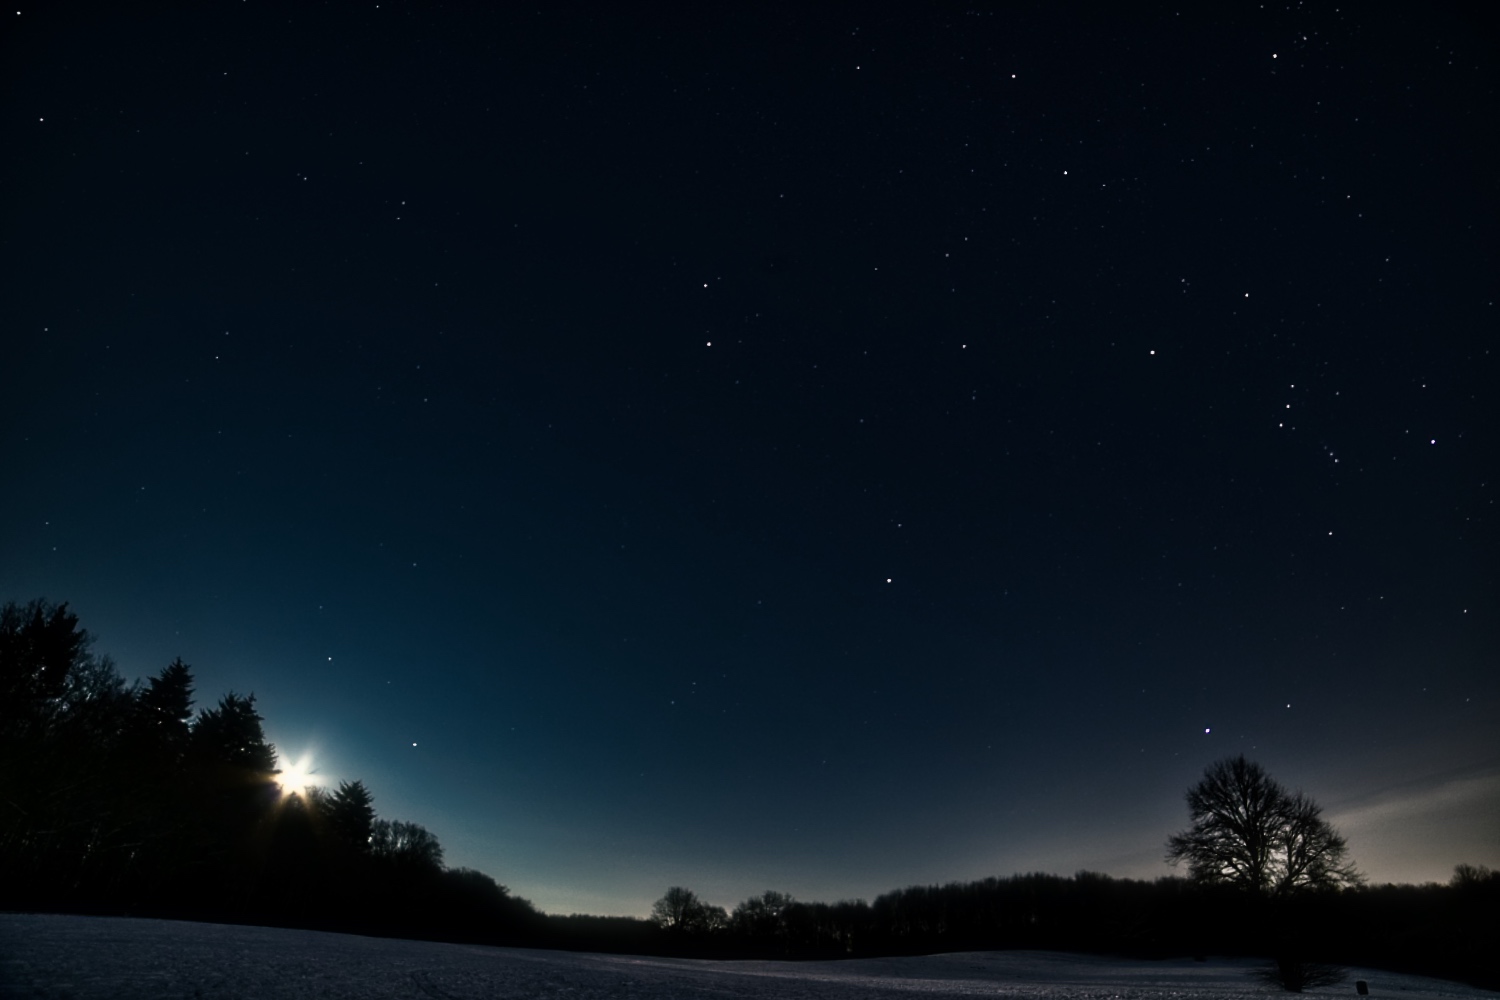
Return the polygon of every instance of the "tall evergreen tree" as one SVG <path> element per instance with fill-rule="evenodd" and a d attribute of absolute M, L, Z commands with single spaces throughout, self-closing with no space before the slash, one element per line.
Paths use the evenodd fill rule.
<path fill-rule="evenodd" d="M 132 845 L 122 877 L 123 891 L 132 896 L 154 893 L 170 895 L 173 876 L 191 855 L 192 831 L 200 821 L 194 790 L 188 782 L 187 765 L 191 736 L 193 678 L 190 667 L 178 658 L 134 690 L 121 756 L 130 770 Z"/>
<path fill-rule="evenodd" d="M 373 806 L 373 797 L 360 780 L 351 782 L 342 781 L 336 791 L 321 797 L 320 805 L 329 832 L 342 847 L 356 855 L 364 855 L 370 852 L 376 816 Z"/>
<path fill-rule="evenodd" d="M 43 600 L 33 600 L 24 607 L 9 601 L 0 610 L 0 740 L 7 736 L 24 737 L 34 727 L 45 724 L 66 689 L 68 678 L 85 656 L 91 637 L 79 627 L 77 615 L 69 611 L 66 603 L 55 605 Z"/>
<path fill-rule="evenodd" d="M 268 778 L 276 770 L 276 754 L 273 746 L 265 740 L 262 725 L 263 720 L 254 707 L 255 696 L 242 697 L 232 692 L 222 698 L 217 707 L 201 712 L 191 731 L 190 748 L 196 762 L 218 768 L 227 768 L 248 775 L 262 775 Z"/>
<path fill-rule="evenodd" d="M 132 729 L 140 750 L 154 758 L 150 763 L 155 766 L 180 764 L 186 755 L 192 736 L 193 677 L 189 666 L 178 657 L 154 677 L 149 678 L 145 687 L 137 691 Z"/>
<path fill-rule="evenodd" d="M 194 807 L 191 856 L 198 860 L 203 871 L 191 883 L 205 904 L 235 908 L 247 906 L 257 890 L 262 848 L 255 839 L 272 813 L 278 797 L 274 777 L 276 757 L 274 748 L 264 738 L 261 715 L 254 708 L 254 696 L 243 697 L 230 692 L 214 708 L 201 712 L 193 726 L 189 744 L 187 776 Z"/>

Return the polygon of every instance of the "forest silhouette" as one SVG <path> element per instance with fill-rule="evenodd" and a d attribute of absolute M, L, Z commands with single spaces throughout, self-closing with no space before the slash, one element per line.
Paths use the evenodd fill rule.
<path fill-rule="evenodd" d="M 210 707 L 195 710 L 193 671 L 177 659 L 143 682 L 128 685 L 108 657 L 97 654 L 69 606 L 38 600 L 0 608 L 0 910 L 147 916 L 306 928 L 436 940 L 612 952 L 712 957 L 822 958 L 1021 948 L 1096 952 L 1146 957 L 1283 954 L 1291 935 L 1299 953 L 1322 962 L 1356 964 L 1459 979 L 1500 989 L 1494 941 L 1500 939 L 1500 872 L 1460 864 L 1448 884 L 1370 886 L 1345 877 L 1292 894 L 1267 894 L 1211 875 L 1198 858 L 1191 876 L 1136 880 L 1083 871 L 1070 876 L 1035 873 L 896 889 L 874 899 L 808 903 L 771 889 L 727 909 L 702 900 L 689 887 L 669 886 L 648 919 L 543 914 L 483 872 L 445 866 L 439 839 L 417 823 L 381 818 L 372 792 L 357 780 L 331 788 L 284 788 L 253 695 L 226 694 Z M 1223 775 L 1270 781 L 1256 766 L 1242 759 L 1216 764 Z M 1168 853 L 1179 854 L 1190 841 L 1178 834 Z M 1285 801 L 1307 812 L 1301 793 Z"/>

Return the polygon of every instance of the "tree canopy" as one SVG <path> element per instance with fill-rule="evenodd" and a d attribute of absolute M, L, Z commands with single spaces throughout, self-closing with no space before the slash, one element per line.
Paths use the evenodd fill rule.
<path fill-rule="evenodd" d="M 1257 895 L 1280 897 L 1311 890 L 1329 889 L 1358 884 L 1362 879 L 1347 858 L 1347 842 L 1321 815 L 1321 808 L 1302 792 L 1290 793 L 1260 766 L 1241 755 L 1209 765 L 1202 780 L 1186 792 L 1192 826 L 1169 839 L 1166 860 L 1174 865 L 1186 862 L 1193 881 L 1231 885 Z"/>
<path fill-rule="evenodd" d="M 702 901 L 693 891 L 680 886 L 668 887 L 666 894 L 653 904 L 650 918 L 663 929 L 674 933 L 701 934 L 721 930 L 728 925 L 728 915 L 723 907 L 715 906 Z"/>
<path fill-rule="evenodd" d="M 360 781 L 344 781 L 335 790 L 281 788 L 276 781 L 279 755 L 266 736 L 254 695 L 227 694 L 207 709 L 194 712 L 192 667 L 178 658 L 141 683 L 127 685 L 110 659 L 89 653 L 91 640 L 67 605 L 40 601 L 0 606 L 0 908 L 84 910 L 300 921 L 378 932 L 420 933 L 440 926 L 453 935 L 455 916 L 490 928 L 520 928 L 539 917 L 529 904 L 479 872 L 448 870 L 439 838 L 417 823 L 380 819 L 369 790 Z"/>

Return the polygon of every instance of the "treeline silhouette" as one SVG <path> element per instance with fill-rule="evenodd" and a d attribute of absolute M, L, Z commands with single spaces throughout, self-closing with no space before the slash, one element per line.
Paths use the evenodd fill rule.
<path fill-rule="evenodd" d="M 691 890 L 672 886 L 652 910 L 661 950 L 677 954 L 734 957 L 827 958 L 1003 949 L 1082 951 L 1148 958 L 1219 955 L 1266 956 L 1282 950 L 1289 936 L 1317 960 L 1459 979 L 1490 989 L 1500 988 L 1500 964 L 1494 942 L 1500 939 L 1500 874 L 1481 866 L 1459 865 L 1448 884 L 1364 886 L 1281 900 L 1257 899 L 1231 887 L 1198 885 L 1178 876 L 1136 881 L 1083 870 L 1070 877 L 1036 873 L 933 886 L 914 886 L 881 894 L 874 901 L 802 902 L 772 890 L 742 902 L 731 913 L 699 901 Z M 576 918 L 577 945 L 592 950 L 614 950 L 611 935 L 633 950 L 652 940 L 633 928 L 589 924 L 590 918 Z"/>
<path fill-rule="evenodd" d="M 265 738 L 253 695 L 225 694 L 214 706 L 194 712 L 192 671 L 178 659 L 141 684 L 127 685 L 108 658 L 92 654 L 89 637 L 67 606 L 37 601 L 0 608 L 0 906 L 7 909 L 132 914 L 291 925 L 403 936 L 492 941 L 534 936 L 542 916 L 480 871 L 445 868 L 439 840 L 418 824 L 380 819 L 362 782 L 286 794 L 278 784 L 276 750 Z"/>
<path fill-rule="evenodd" d="M 1324 960 L 1450 977 L 1500 989 L 1494 943 L 1500 937 L 1500 873 L 1461 864 L 1448 884 L 1360 886 L 1275 900 L 1171 876 L 1145 882 L 1082 871 L 1070 877 L 1033 874 L 894 890 L 869 901 L 806 902 L 769 890 L 725 910 L 684 887 L 671 886 L 646 918 L 543 915 L 481 871 L 445 867 L 439 840 L 418 824 L 380 818 L 371 792 L 359 781 L 289 793 L 278 786 L 275 748 L 266 741 L 253 695 L 226 694 L 210 707 L 194 710 L 192 671 L 178 659 L 142 683 L 127 684 L 107 657 L 97 656 L 68 606 L 37 601 L 0 608 L 0 909 L 120 914 L 267 924 L 428 939 L 627 953 L 801 959 L 1020 948 L 1102 952 L 1145 957 L 1273 953 L 1271 933 L 1299 935 Z"/>

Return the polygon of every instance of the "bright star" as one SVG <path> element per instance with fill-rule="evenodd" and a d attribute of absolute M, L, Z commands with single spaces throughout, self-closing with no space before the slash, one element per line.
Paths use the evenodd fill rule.
<path fill-rule="evenodd" d="M 289 762 L 276 774 L 276 779 L 283 795 L 301 795 L 307 788 L 318 784 L 312 765 L 310 754 L 304 754 L 302 758 L 294 763 Z"/>

